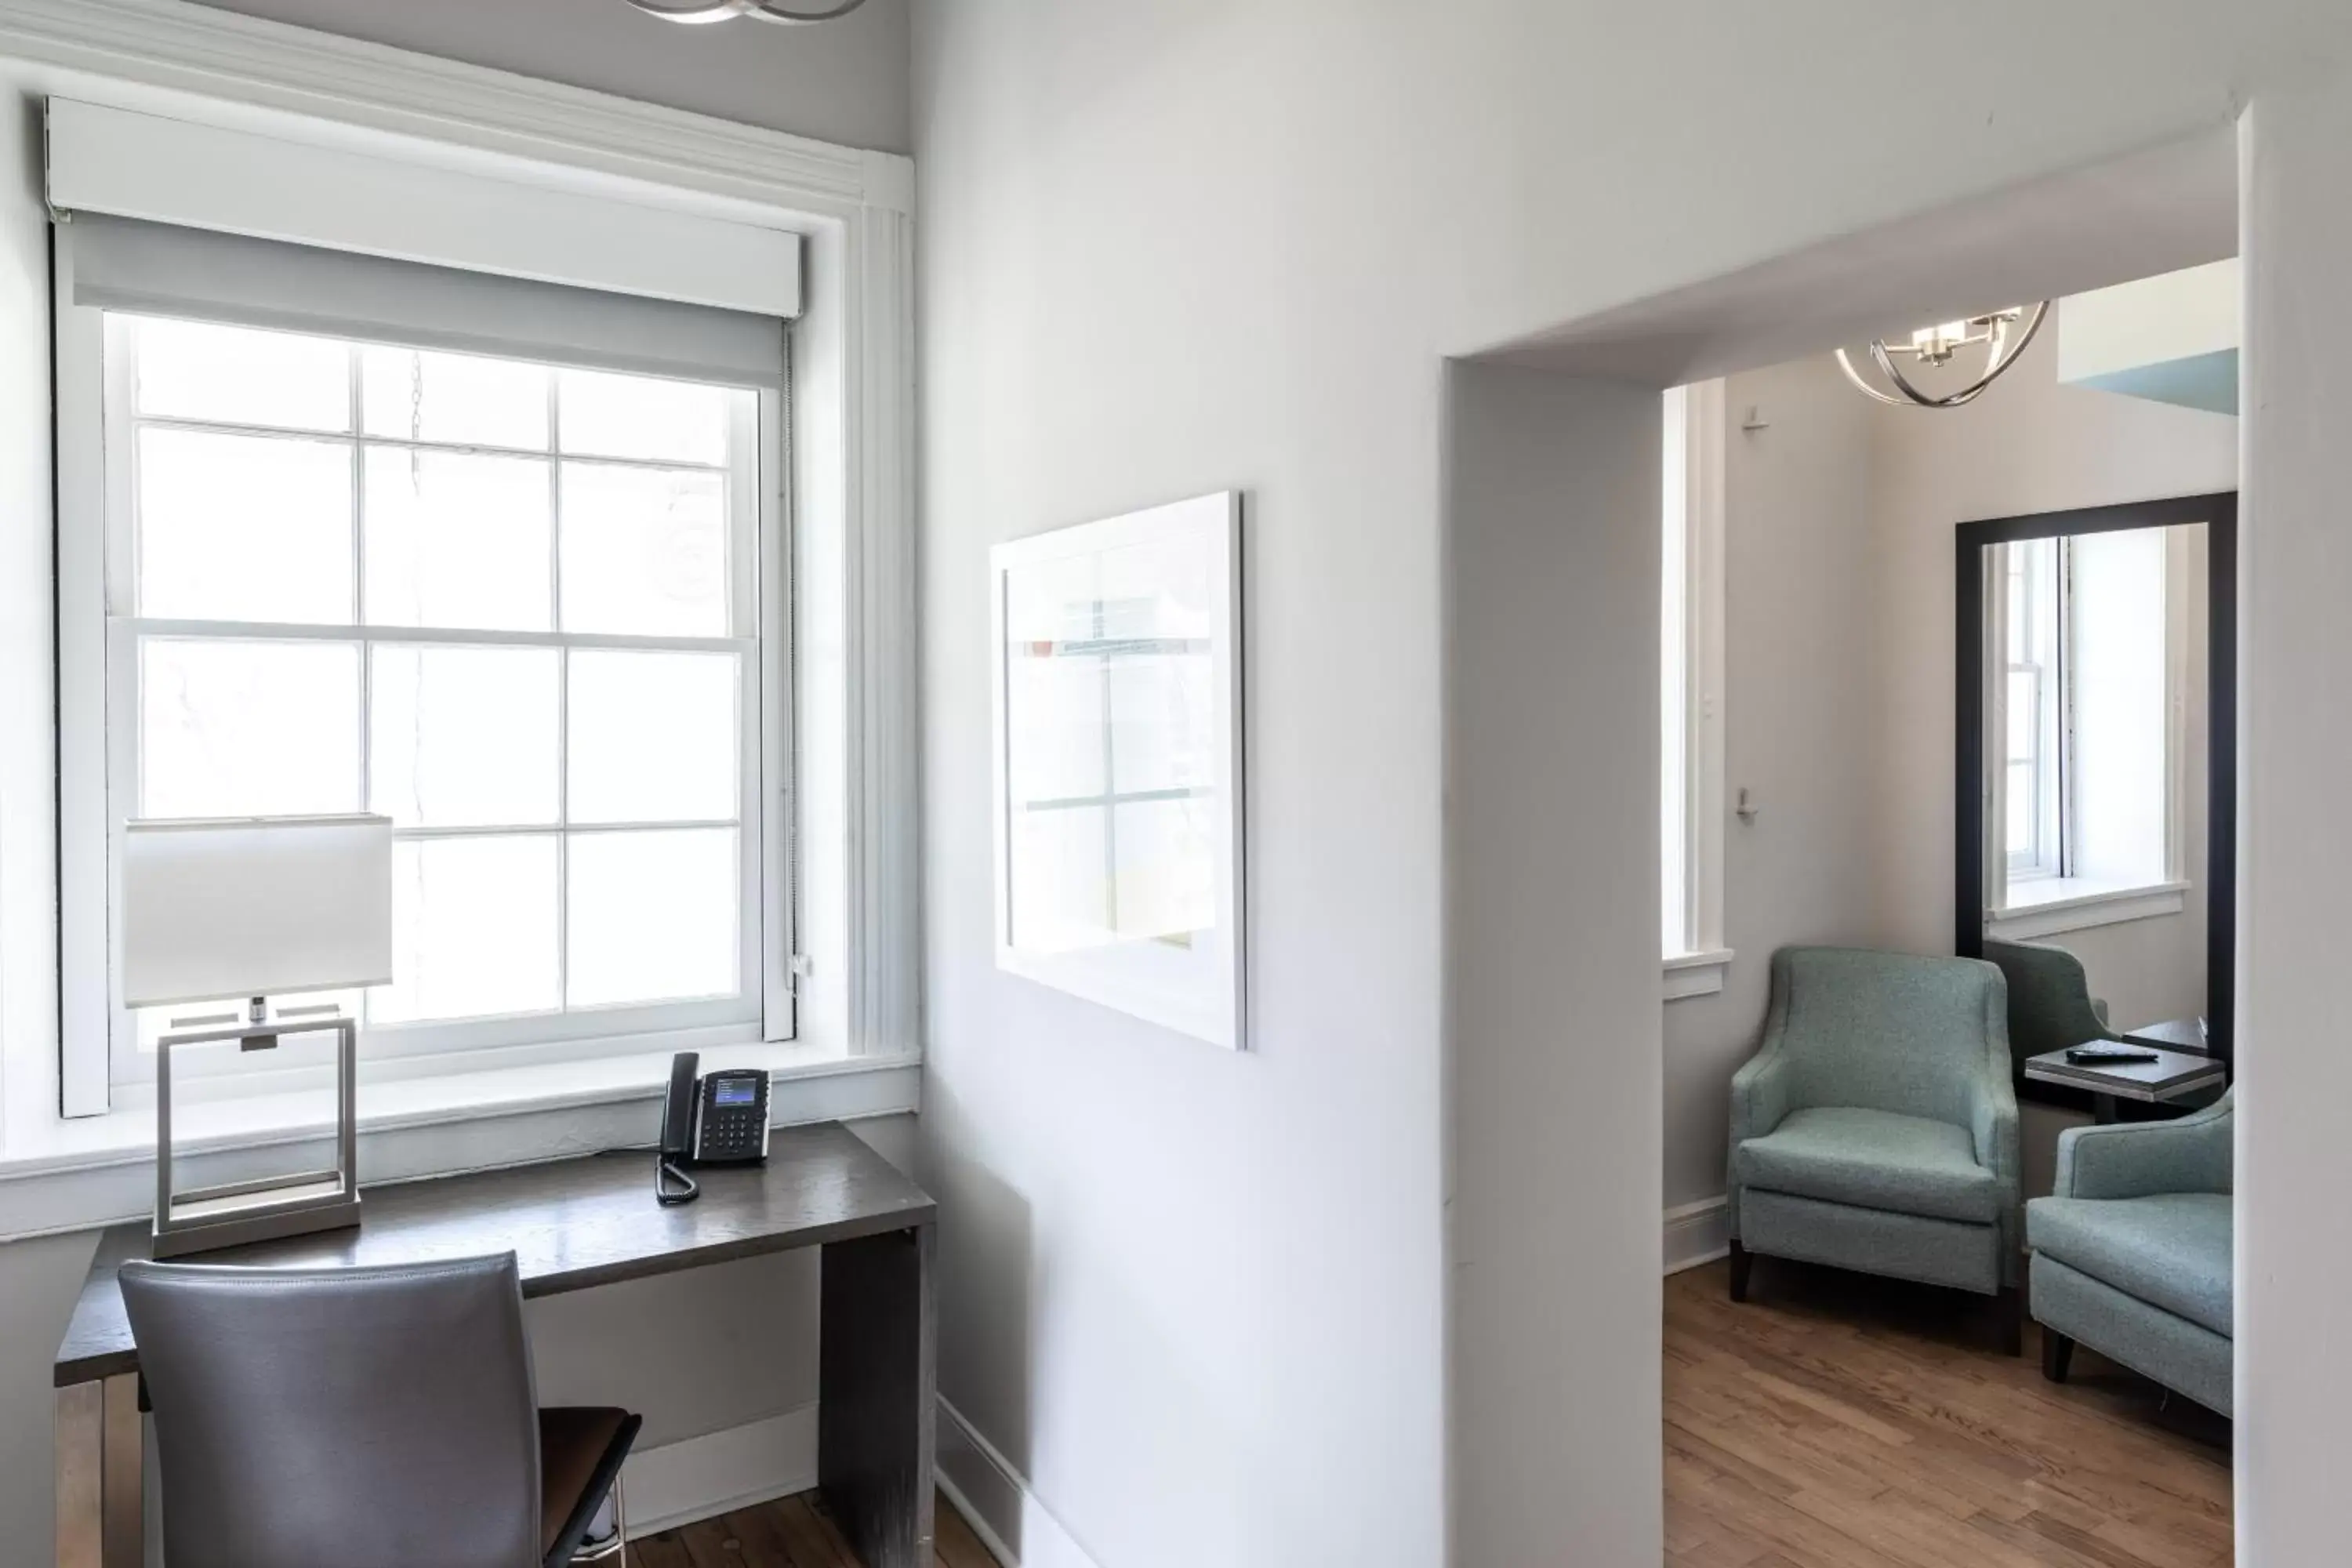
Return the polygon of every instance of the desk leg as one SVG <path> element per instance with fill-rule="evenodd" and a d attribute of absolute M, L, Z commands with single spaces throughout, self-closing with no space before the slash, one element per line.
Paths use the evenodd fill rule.
<path fill-rule="evenodd" d="M 107 1378 L 104 1386 L 105 1422 L 103 1496 L 105 1525 L 104 1568 L 143 1568 L 145 1561 L 143 1532 L 143 1420 L 139 1405 L 140 1376 L 133 1373 Z"/>
<path fill-rule="evenodd" d="M 822 1253 L 818 1474 L 825 1502 L 865 1568 L 933 1568 L 936 1311 L 933 1226 L 926 1226 L 823 1247 Z"/>
<path fill-rule="evenodd" d="M 58 1568 L 104 1568 L 103 1463 L 104 1409 L 103 1384 L 87 1382 L 60 1388 L 56 1393 L 56 1560 Z"/>
<path fill-rule="evenodd" d="M 144 1549 L 142 1503 L 143 1433 L 135 1373 L 60 1388 L 56 1394 L 56 1561 L 58 1568 L 142 1568 Z"/>
<path fill-rule="evenodd" d="M 2120 1120 L 2117 1098 L 2114 1095 L 2093 1092 L 2095 1121 L 2096 1125 L 2109 1125 L 2117 1123 Z"/>

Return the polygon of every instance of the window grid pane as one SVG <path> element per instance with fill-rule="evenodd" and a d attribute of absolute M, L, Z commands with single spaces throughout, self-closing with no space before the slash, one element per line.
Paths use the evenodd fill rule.
<path fill-rule="evenodd" d="M 396 910 L 404 973 L 363 1004 L 372 1026 L 743 995 L 742 789 L 748 650 L 662 647 L 663 637 L 733 638 L 742 591 L 730 454 L 740 391 L 287 334 L 139 321 L 119 339 L 131 353 L 127 439 L 214 456 L 198 484 L 159 472 L 180 512 L 131 556 L 140 615 L 172 616 L 171 637 L 136 637 L 142 813 L 186 803 L 223 812 L 368 808 L 392 814 L 404 893 Z M 299 398 L 236 379 L 207 404 L 205 356 L 229 347 L 306 374 Z M 315 688 L 334 648 L 352 659 L 349 699 L 325 721 L 271 694 Z M 415 641 L 416 631 L 530 635 L 526 646 Z M 573 635 L 646 637 L 645 649 L 572 648 Z M 277 773 L 272 752 L 318 752 L 306 775 Z M 291 553 L 302 577 L 257 582 L 259 566 Z M 303 632 L 257 641 L 250 622 L 300 623 Z M 137 357 L 149 340 L 176 357 L 152 372 Z M 298 479 L 269 472 L 267 458 L 291 456 Z M 581 575 L 573 605 L 565 602 L 566 566 Z M 567 499 L 581 510 L 576 535 L 566 528 Z M 309 773 L 317 788 L 279 798 Z"/>

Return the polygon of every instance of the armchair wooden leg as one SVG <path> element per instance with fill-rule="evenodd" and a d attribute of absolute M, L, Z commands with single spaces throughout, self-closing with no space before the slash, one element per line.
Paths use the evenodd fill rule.
<path fill-rule="evenodd" d="M 2068 1375 L 2075 1342 L 2067 1336 L 2059 1333 L 2045 1325 L 2042 1329 L 2042 1372 L 2046 1379 L 2053 1383 L 2064 1384 Z"/>
<path fill-rule="evenodd" d="M 1736 1303 L 1744 1303 L 1748 1300 L 1752 1263 L 1752 1257 L 1738 1239 L 1734 1237 L 1729 1244 L 1729 1299 Z"/>
<path fill-rule="evenodd" d="M 2025 1319 L 2024 1292 L 2021 1287 L 2011 1287 L 2000 1291 L 1999 1301 L 2005 1352 L 2013 1357 L 2021 1357 L 2023 1353 L 2023 1326 Z"/>

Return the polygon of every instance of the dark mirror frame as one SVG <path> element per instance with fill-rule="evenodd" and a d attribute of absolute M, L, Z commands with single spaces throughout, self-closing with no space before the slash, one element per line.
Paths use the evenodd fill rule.
<path fill-rule="evenodd" d="M 2200 523 L 2208 525 L 2209 600 L 2207 940 L 2207 1041 L 2210 1053 L 2227 1063 L 2233 1057 L 2237 721 L 2237 492 L 2230 491 L 1967 522 L 1956 528 L 1956 672 L 1955 952 L 1967 958 L 1984 955 L 1984 587 L 1981 552 L 1990 545 L 2031 540 Z"/>

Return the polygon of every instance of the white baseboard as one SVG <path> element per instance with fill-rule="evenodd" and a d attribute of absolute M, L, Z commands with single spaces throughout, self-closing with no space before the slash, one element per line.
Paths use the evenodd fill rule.
<path fill-rule="evenodd" d="M 1097 1568 L 1097 1563 L 1033 1493 L 1024 1477 L 942 1396 L 939 1401 L 937 1470 L 940 1489 L 1003 1568 Z"/>
<path fill-rule="evenodd" d="M 1717 1260 L 1729 1254 L 1727 1196 L 1719 1196 L 1666 1209 L 1664 1215 L 1663 1258 L 1664 1274 L 1671 1275 Z"/>
<path fill-rule="evenodd" d="M 638 1538 L 772 1500 L 812 1489 L 817 1485 L 817 1406 L 814 1402 L 771 1418 L 633 1453 L 624 1473 L 630 1537 Z"/>

